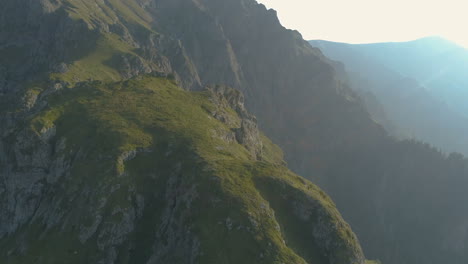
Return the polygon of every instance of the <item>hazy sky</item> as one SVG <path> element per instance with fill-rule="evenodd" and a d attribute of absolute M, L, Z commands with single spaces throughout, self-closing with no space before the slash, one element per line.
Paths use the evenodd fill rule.
<path fill-rule="evenodd" d="M 438 35 L 446 38 L 468 47 L 468 0 L 330 0 L 256 0 L 278 11 L 278 16 L 285 27 L 299 30 L 305 39 L 321 39 L 354 43 L 362 43 L 392 41 L 403 41 L 416 39 L 421 37 Z"/>

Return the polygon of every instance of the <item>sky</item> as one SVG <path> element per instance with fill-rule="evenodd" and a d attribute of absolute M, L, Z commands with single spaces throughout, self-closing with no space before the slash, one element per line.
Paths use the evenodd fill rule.
<path fill-rule="evenodd" d="M 341 0 L 256 0 L 268 7 L 276 10 L 281 22 L 285 27 L 298 30 L 306 40 L 320 39 L 341 42 L 356 43 L 366 43 L 396 41 L 407 41 L 429 36 L 440 36 L 453 41 L 468 48 L 468 0 Z"/>

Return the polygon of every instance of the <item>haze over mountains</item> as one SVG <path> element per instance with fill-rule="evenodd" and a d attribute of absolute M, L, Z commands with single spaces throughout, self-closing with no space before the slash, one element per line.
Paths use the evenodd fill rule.
<path fill-rule="evenodd" d="M 468 81 L 468 51 L 457 45 L 441 38 L 432 37 L 404 43 L 384 43 L 355 45 L 322 41 L 310 41 L 312 45 L 318 47 L 329 57 L 344 63 L 351 84 L 354 90 L 358 92 L 366 102 L 369 110 L 375 119 L 394 135 L 401 138 L 413 138 L 425 141 L 447 152 L 455 151 L 468 154 L 468 138 L 465 134 L 468 130 L 468 112 L 465 108 L 466 104 Z"/>
<path fill-rule="evenodd" d="M 368 82 L 362 88 L 355 86 L 373 75 L 369 73 L 355 75 L 311 45 L 297 32 L 285 29 L 279 22 L 275 12 L 252 0 L 2 0 L 0 9 L 0 258 L 10 264 L 37 263 L 161 264 L 188 263 L 366 264 L 368 259 L 379 259 L 385 264 L 464 264 L 468 262 L 468 160 L 461 154 L 446 154 L 418 140 L 399 140 L 393 136 L 407 129 L 394 120 L 377 93 L 361 97 L 365 91 L 379 91 Z M 400 81 L 401 73 L 380 65 L 375 69 L 385 80 Z M 414 94 L 425 93 L 416 81 L 403 81 Z M 428 94 L 420 105 L 438 103 Z M 400 88 L 393 102 L 400 102 Z"/>
<path fill-rule="evenodd" d="M 447 40 L 439 37 L 428 37 L 410 42 L 396 43 L 384 43 L 364 45 L 358 45 L 356 48 L 366 56 L 374 58 L 378 62 L 382 64 L 401 75 L 415 79 L 433 95 L 449 105 L 453 109 L 468 117 L 468 107 L 464 99 L 468 94 L 466 87 L 468 87 L 467 73 L 468 71 L 468 50 L 465 48 Z"/>

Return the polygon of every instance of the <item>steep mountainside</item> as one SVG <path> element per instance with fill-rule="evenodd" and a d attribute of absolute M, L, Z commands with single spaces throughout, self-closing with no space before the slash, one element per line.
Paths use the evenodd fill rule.
<path fill-rule="evenodd" d="M 385 130 L 370 118 L 360 100 L 337 73 L 334 63 L 312 47 L 297 32 L 286 30 L 278 22 L 275 12 L 252 0 L 4 0 L 0 4 L 0 52 L 8 59 L 2 70 L 0 166 L 8 177 L 1 183 L 2 221 L 21 224 L 3 232 L 2 247 L 13 264 L 25 260 L 21 258 L 29 248 L 42 252 L 48 244 L 36 242 L 34 246 L 22 243 L 31 237 L 60 240 L 60 234 L 75 237 L 82 231 L 85 244 L 97 245 L 98 252 L 90 255 L 103 263 L 129 263 L 134 256 L 142 256 L 143 263 L 364 263 L 358 243 L 329 201 L 312 185 L 302 181 L 278 164 L 277 151 L 266 140 L 257 140 L 253 131 L 255 119 L 243 116 L 230 96 L 225 96 L 236 114 L 214 115 L 209 123 L 198 123 L 210 115 L 214 101 L 202 98 L 193 103 L 193 94 L 175 89 L 155 91 L 155 96 L 168 93 L 167 100 L 179 102 L 165 106 L 163 97 L 154 98 L 152 90 L 165 78 L 173 79 L 186 90 L 200 91 L 215 83 L 241 90 L 245 94 L 245 107 L 257 116 L 259 127 L 285 151 L 285 158 L 291 169 L 319 183 L 334 197 L 345 218 L 358 233 L 365 253 L 382 260 L 384 264 L 467 263 L 467 216 L 463 206 L 468 199 L 462 190 L 467 186 L 467 161 L 457 155 L 445 156 L 427 146 L 415 142 L 398 142 L 387 136 Z M 45 222 L 41 216 L 51 216 L 46 219 L 75 219 L 77 214 L 68 214 L 61 209 L 70 208 L 75 213 L 82 204 L 91 203 L 95 198 L 70 199 L 40 203 L 44 190 L 57 191 L 46 179 L 55 177 L 56 167 L 73 172 L 73 166 L 82 178 L 72 174 L 58 178 L 57 185 L 67 180 L 58 197 L 74 198 L 80 191 L 95 190 L 97 185 L 108 202 L 83 226 L 74 225 L 73 221 L 54 224 L 49 228 L 36 224 Z M 70 168 L 49 157 L 61 152 L 60 135 L 73 139 L 65 140 L 64 151 L 74 142 L 74 161 L 91 160 L 91 167 L 78 162 Z M 139 199 L 119 192 L 142 195 L 150 224 L 137 223 Z M 96 250 L 95 246 L 74 249 L 81 241 L 71 240 L 66 251 L 83 261 L 81 250 Z M 67 185 L 68 181 L 89 177 L 103 181 Z M 233 129 L 235 142 L 231 134 L 214 134 L 224 139 L 212 139 L 209 128 L 222 132 Z M 145 74 L 161 78 L 148 87 Z M 37 137 L 25 135 L 30 140 L 23 145 L 21 136 L 29 131 Z M 188 157 L 188 163 L 178 166 L 179 156 Z M 81 96 L 75 92 L 96 90 L 96 98 L 88 92 Z M 152 176 L 153 185 L 147 183 L 145 175 Z M 167 151 L 176 146 L 175 158 Z M 121 201 L 132 205 L 115 207 Z M 38 163 L 21 162 L 23 157 Z M 159 213 L 150 207 L 165 208 Z M 209 191 L 217 193 L 212 200 Z M 55 259 L 43 259 L 45 264 Z"/>
<path fill-rule="evenodd" d="M 462 206 L 467 200 L 467 195 L 463 193 L 467 186 L 467 161 L 462 155 L 454 153 L 447 156 L 425 144 L 412 141 L 396 142 L 390 139 L 383 139 L 376 144 L 370 145 L 356 145 L 352 148 L 337 151 L 321 180 L 321 184 L 332 196 L 345 217 L 360 237 L 363 248 L 373 256 L 377 256 L 386 263 L 463 263 L 467 261 L 466 249 L 468 242 L 467 225 L 462 223 L 468 218 Z M 346 75 L 343 64 L 333 64 L 341 77 L 350 79 L 352 87 L 362 95 L 370 110 L 374 112 L 373 117 L 388 128 L 394 134 L 400 134 L 407 137 L 408 126 L 416 130 L 421 137 L 426 137 L 433 142 L 437 142 L 446 149 L 464 150 L 464 119 L 455 113 L 450 113 L 444 105 L 436 101 L 415 81 L 404 77 L 381 64 L 370 56 L 366 56 L 349 46 L 341 44 L 319 42 L 315 44 L 324 50 L 331 58 L 344 60 L 346 67 L 348 62 L 354 62 L 351 73 Z M 374 99 L 380 99 L 388 115 L 382 113 L 379 103 Z M 362 214 L 377 221 L 369 222 L 362 218 Z M 447 120 L 442 120 L 438 115 L 448 115 Z M 311 166 L 306 169 L 314 171 L 315 167 Z M 408 119 L 419 119 L 412 123 Z M 303 175 L 307 175 L 307 171 L 300 171 Z M 445 130 L 449 136 L 444 137 Z M 389 121 L 388 117 L 395 119 Z"/>
<path fill-rule="evenodd" d="M 366 252 L 386 263 L 464 263 L 468 258 L 466 254 L 467 242 L 466 221 L 468 217 L 461 205 L 468 201 L 468 196 L 456 190 L 467 187 L 466 160 L 454 154 L 448 157 L 425 145 L 414 142 L 399 142 L 387 136 L 381 127 L 371 120 L 359 100 L 341 79 L 332 62 L 302 40 L 296 32 L 283 30 L 273 13 L 250 1 L 197 1 L 196 6 L 202 10 L 202 16 L 178 14 L 177 10 L 188 10 L 179 0 L 170 8 L 164 9 L 168 16 L 176 17 L 168 27 L 186 46 L 187 56 L 192 59 L 201 79 L 209 83 L 222 81 L 240 89 L 246 94 L 246 105 L 258 118 L 259 124 L 271 138 L 284 149 L 288 163 L 293 170 L 316 181 L 329 191 L 346 218 L 357 231 Z M 184 33 L 184 28 L 177 25 L 197 25 L 203 22 L 204 27 L 191 30 L 192 34 Z M 218 75 L 214 76 L 201 70 L 208 65 L 216 65 Z M 439 197 L 430 193 L 439 190 L 447 195 Z M 219 38 L 206 38 L 207 31 Z M 221 55 L 225 57 L 223 65 L 219 65 Z M 211 47 L 222 47 L 223 52 Z"/>
<path fill-rule="evenodd" d="M 132 1 L 7 1 L 2 2 L 0 41 L 3 77 L 1 90 L 0 129 L 0 258 L 9 264 L 24 263 L 284 263 L 363 264 L 365 260 L 357 238 L 341 217 L 330 198 L 316 186 L 291 172 L 285 166 L 281 151 L 259 132 L 255 118 L 246 111 L 242 94 L 237 90 L 221 85 L 204 88 L 191 61 L 179 41 L 155 31 L 152 19 L 159 17 L 144 10 L 145 3 Z M 178 88 L 177 83 L 201 91 L 191 92 Z"/>
<path fill-rule="evenodd" d="M 414 79 L 398 73 L 381 63 L 379 59 L 368 55 L 366 50 L 362 46 L 324 41 L 310 41 L 312 45 L 321 49 L 330 58 L 344 62 L 352 88 L 366 99 L 369 110 L 378 122 L 385 126 L 388 131 L 400 138 L 416 138 L 429 143 L 447 152 L 456 151 L 468 155 L 468 138 L 465 133 L 468 129 L 468 118 L 453 110 L 447 105 L 437 98 L 420 83 Z M 375 99 L 382 104 L 383 109 L 375 106 Z M 381 114 L 383 110 L 387 115 Z M 403 63 L 406 68 L 408 63 Z"/>
<path fill-rule="evenodd" d="M 445 261 L 462 264 L 467 258 L 465 252 L 467 235 L 464 222 L 468 217 L 458 205 L 447 208 L 429 195 L 419 195 L 423 184 L 435 190 L 441 183 L 438 179 L 448 175 L 442 186 L 448 190 L 466 186 L 467 173 L 465 168 L 466 161 L 455 162 L 427 146 L 412 142 L 400 143 L 386 136 L 382 128 L 371 120 L 359 100 L 340 78 L 331 62 L 316 49 L 310 47 L 296 32 L 284 30 L 273 13 L 251 1 L 207 1 L 172 1 L 169 7 L 160 2 L 159 8 L 169 17 L 173 18 L 170 24 L 159 22 L 164 31 L 180 39 L 201 80 L 211 83 L 223 82 L 242 90 L 246 96 L 246 105 L 258 118 L 259 124 L 271 138 L 283 148 L 290 167 L 301 174 L 319 183 L 336 198 L 338 207 L 345 212 L 345 216 L 365 240 L 363 247 L 375 258 L 379 258 L 388 263 L 438 263 Z M 466 195 L 455 192 L 442 199 L 443 203 L 460 205 L 468 199 Z M 422 221 L 427 216 L 433 228 L 428 230 L 412 228 L 415 216 Z M 400 204 L 421 208 L 423 213 L 415 215 L 401 209 Z M 195 5 L 201 13 L 187 15 L 178 11 L 192 9 Z M 445 214 L 428 215 L 426 210 L 433 207 L 432 211 L 447 210 Z M 413 149 L 418 156 L 412 165 L 408 149 Z M 384 184 L 389 178 L 398 179 L 397 187 Z M 215 65 L 217 75 L 203 69 Z M 344 193 L 342 183 L 354 181 Z M 368 215 L 377 216 L 381 221 L 373 221 Z M 185 27 L 191 27 L 191 34 L 184 31 Z M 428 234 L 434 236 L 434 240 L 425 239 Z M 388 229 L 388 223 L 394 225 L 394 229 Z M 403 230 L 396 235 L 391 230 Z M 443 164 L 437 169 L 433 169 L 437 164 Z M 192 27 L 201 23 L 203 27 Z M 449 168 L 453 173 L 447 173 Z"/>

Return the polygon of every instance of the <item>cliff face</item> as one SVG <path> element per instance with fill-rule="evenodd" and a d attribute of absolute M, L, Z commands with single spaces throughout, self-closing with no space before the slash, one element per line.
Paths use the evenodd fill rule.
<path fill-rule="evenodd" d="M 242 93 L 226 85 L 252 92 L 245 80 L 233 48 L 214 14 L 222 11 L 218 2 L 113 0 L 7 1 L 0 3 L 0 52 L 3 58 L 0 118 L 0 257 L 8 263 L 190 263 L 364 263 L 364 257 L 358 241 L 327 195 L 317 187 L 286 169 L 280 150 L 257 129 L 257 119 L 246 110 Z M 240 2 L 231 7 L 247 6 L 232 11 L 239 12 L 259 7 L 254 2 Z M 246 95 L 248 105 L 254 105 L 251 95 Z M 277 19 L 270 13 L 269 20 Z"/>
<path fill-rule="evenodd" d="M 380 126 L 373 122 L 356 96 L 339 77 L 331 62 L 317 49 L 311 47 L 297 32 L 284 29 L 279 23 L 274 11 L 250 1 L 156 1 L 153 7 L 163 18 L 157 22 L 161 31 L 180 41 L 184 48 L 185 54 L 195 69 L 197 74 L 193 80 L 201 80 L 202 84 L 223 83 L 239 89 L 245 94 L 247 108 L 258 117 L 259 124 L 266 133 L 285 150 L 287 162 L 294 168 L 302 172 L 307 171 L 316 181 L 329 159 L 338 148 L 359 145 L 371 145 L 385 137 L 385 132 Z M 188 15 L 181 10 L 199 10 Z M 197 89 L 193 86 L 185 86 L 190 89 Z"/>

